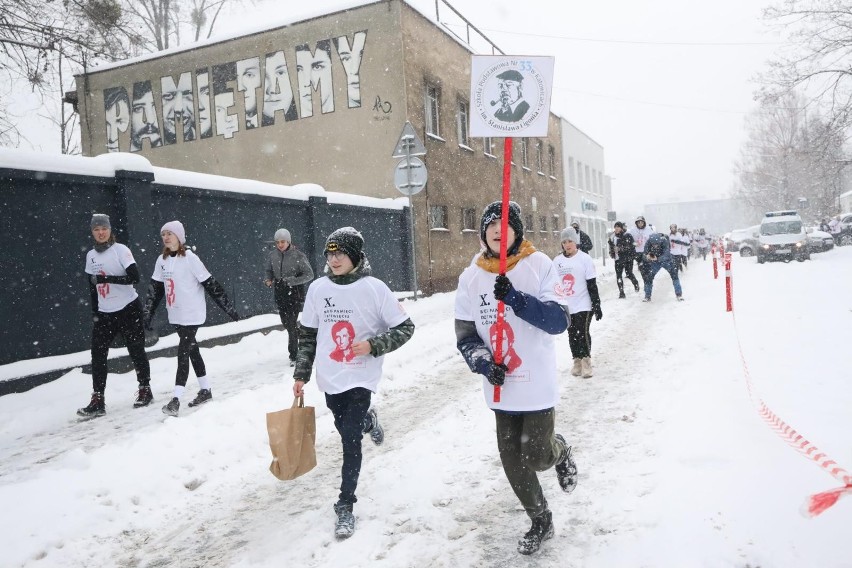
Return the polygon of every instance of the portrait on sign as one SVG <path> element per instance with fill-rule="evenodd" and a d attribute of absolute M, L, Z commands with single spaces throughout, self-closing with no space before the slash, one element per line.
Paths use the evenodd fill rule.
<path fill-rule="evenodd" d="M 538 137 L 547 135 L 554 61 L 553 57 L 525 56 L 473 56 L 471 66 L 471 93 L 470 134 L 475 137 Z"/>

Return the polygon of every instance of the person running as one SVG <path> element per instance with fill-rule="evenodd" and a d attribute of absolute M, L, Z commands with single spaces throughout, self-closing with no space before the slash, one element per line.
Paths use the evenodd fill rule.
<path fill-rule="evenodd" d="M 694 241 L 698 249 L 698 254 L 702 255 L 702 260 L 706 260 L 706 256 L 709 250 L 709 242 L 704 228 L 701 228 L 695 236 Z"/>
<path fill-rule="evenodd" d="M 480 238 L 485 247 L 476 260 L 460 275 L 455 301 L 455 327 L 458 349 L 472 371 L 481 375 L 486 404 L 494 411 L 498 451 L 506 477 L 531 520 L 531 528 L 518 542 L 518 552 L 527 555 L 538 551 L 543 541 L 554 535 L 552 516 L 536 473 L 555 467 L 559 486 L 566 492 L 573 491 L 577 482 L 577 469 L 572 457 L 572 450 L 561 434 L 555 434 L 555 406 L 560 400 L 554 337 L 567 329 L 566 300 L 556 294 L 557 272 L 551 259 L 523 238 L 524 232 L 520 207 L 514 201 L 509 203 L 507 235 L 501 235 L 502 202 L 496 201 L 485 207 L 480 224 Z M 508 248 L 505 276 L 499 274 L 499 255 L 501 236 L 505 237 Z M 500 301 L 506 304 L 503 336 L 497 332 L 497 308 Z M 492 354 L 498 344 L 507 356 L 499 365 Z M 500 386 L 500 397 L 495 401 L 494 386 Z"/>
<path fill-rule="evenodd" d="M 642 302 L 650 302 L 651 300 L 654 278 L 660 269 L 664 269 L 670 274 L 678 302 L 683 300 L 682 291 L 677 269 L 674 264 L 674 261 L 670 252 L 670 245 L 669 238 L 665 235 L 661 233 L 656 233 L 650 236 L 646 243 L 645 252 L 645 259 L 646 275 L 644 288 L 645 296 Z"/>
<path fill-rule="evenodd" d="M 290 366 L 294 366 L 298 348 L 298 334 L 297 319 L 304 303 L 305 295 L 305 285 L 311 282 L 314 278 L 314 273 L 306 256 L 292 244 L 290 232 L 286 229 L 282 228 L 277 230 L 274 236 L 275 248 L 269 253 L 265 268 L 265 282 L 266 286 L 274 289 L 274 296 L 282 324 L 288 335 L 288 350 Z"/>
<path fill-rule="evenodd" d="M 685 269 L 688 265 L 688 261 L 691 256 L 692 252 L 692 238 L 690 234 L 686 228 L 680 228 L 679 230 L 681 238 L 680 240 L 686 243 L 686 253 L 681 260 Z"/>
<path fill-rule="evenodd" d="M 588 254 L 592 250 L 593 246 L 592 240 L 588 234 L 582 231 L 581 231 L 579 222 L 574 221 L 571 226 L 576 230 L 579 236 L 580 240 L 578 243 L 578 248 L 583 252 Z"/>
<path fill-rule="evenodd" d="M 293 395 L 303 398 L 305 384 L 309 381 L 315 363 L 317 388 L 325 394 L 326 405 L 332 413 L 342 443 L 343 457 L 339 498 L 333 507 L 336 514 L 335 534 L 340 540 L 350 537 L 355 531 L 354 505 L 357 501 L 356 492 L 362 464 L 362 436 L 368 432 L 374 445 L 381 445 L 384 439 L 384 429 L 380 424 L 375 409 L 370 408 L 372 394 L 376 392 L 381 378 L 384 355 L 401 347 L 412 337 L 415 327 L 402 306 L 385 283 L 371 275 L 370 263 L 363 251 L 364 239 L 360 232 L 351 227 L 342 227 L 331 233 L 325 243 L 327 275 L 310 283 L 299 324 L 300 338 L 294 374 Z"/>
<path fill-rule="evenodd" d="M 638 282 L 633 272 L 633 258 L 635 255 L 635 247 L 632 235 L 625 231 L 624 223 L 620 221 L 616 221 L 614 225 L 613 232 L 608 242 L 610 256 L 615 262 L 616 279 L 619 292 L 619 298 L 622 299 L 626 298 L 622 273 L 624 273 L 633 285 L 636 292 L 640 290 Z"/>
<path fill-rule="evenodd" d="M 644 283 L 646 276 L 644 264 L 645 260 L 644 252 L 646 243 L 648 239 L 654 232 L 652 228 L 648 227 L 644 217 L 639 215 L 635 221 L 635 226 L 628 231 L 634 240 L 636 263 Z"/>
<path fill-rule="evenodd" d="M 553 259 L 557 272 L 558 284 L 556 289 L 557 294 L 565 298 L 570 316 L 570 323 L 568 329 L 569 344 L 574 362 L 571 372 L 572 376 L 592 377 L 590 322 L 593 314 L 597 322 L 603 317 L 600 298 L 596 282 L 596 270 L 593 261 L 589 255 L 579 249 L 578 244 L 581 238 L 575 229 L 568 227 L 561 232 L 561 244 L 563 251 Z"/>
<path fill-rule="evenodd" d="M 670 243 L 670 250 L 676 267 L 679 271 L 683 271 L 685 269 L 686 263 L 687 250 L 689 246 L 689 241 L 683 237 L 678 231 L 678 228 L 676 224 L 671 224 L 669 237 Z"/>
<path fill-rule="evenodd" d="M 113 339 L 119 334 L 123 336 L 136 373 L 139 386 L 133 408 L 147 406 L 153 399 L 150 387 L 150 366 L 145 350 L 145 335 L 142 322 L 142 305 L 134 286 L 139 280 L 139 269 L 129 248 L 115 241 L 108 215 L 96 213 L 91 218 L 90 227 L 95 243 L 93 249 L 86 254 L 85 272 L 88 276 L 93 318 L 93 326 L 91 344 L 93 393 L 89 405 L 77 410 L 78 415 L 87 419 L 103 416 L 106 412 L 104 393 L 108 374 L 108 352 Z"/>
<path fill-rule="evenodd" d="M 152 319 L 161 300 L 165 297 L 169 321 L 175 328 L 179 338 L 176 377 L 173 397 L 162 409 L 163 413 L 172 416 L 178 416 L 182 396 L 188 379 L 190 362 L 196 375 L 200 388 L 195 399 L 188 403 L 189 407 L 198 406 L 212 399 L 211 382 L 196 339 L 197 329 L 206 322 L 206 310 L 205 291 L 233 321 L 238 321 L 240 316 L 232 305 L 223 287 L 210 273 L 197 255 L 186 247 L 186 234 L 182 222 L 175 220 L 162 225 L 161 234 L 164 246 L 161 257 L 156 261 L 149 288 L 145 306 L 144 320 L 146 329 L 152 330 Z"/>

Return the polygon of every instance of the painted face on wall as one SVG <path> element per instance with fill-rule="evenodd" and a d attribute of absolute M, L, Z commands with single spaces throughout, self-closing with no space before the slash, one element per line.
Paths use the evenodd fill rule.
<path fill-rule="evenodd" d="M 313 91 L 319 91 L 320 97 L 320 107 L 323 114 L 334 111 L 332 75 L 330 49 L 329 40 L 319 40 L 316 51 L 312 54 L 307 44 L 296 46 L 297 77 L 299 85 L 300 107 L 300 116 L 308 117 L 313 115 Z"/>
<path fill-rule="evenodd" d="M 347 95 L 349 108 L 357 108 L 361 106 L 360 80 L 360 67 L 363 57 L 364 47 L 366 40 L 366 32 L 359 32 L 355 34 L 351 47 L 346 36 L 334 38 L 334 43 L 347 77 Z"/>
<path fill-rule="evenodd" d="M 233 93 L 229 92 L 221 93 L 214 96 L 214 102 L 216 114 L 216 134 L 224 136 L 226 139 L 232 138 L 235 132 L 239 131 L 238 119 L 237 115 L 228 115 L 228 108 L 234 106 L 234 98 Z"/>
<path fill-rule="evenodd" d="M 123 87 L 104 89 L 105 118 L 106 138 L 106 148 L 108 152 L 116 152 L 120 151 L 119 142 L 119 134 L 127 131 L 130 123 L 130 116 L 129 103 L 126 91 Z"/>
<path fill-rule="evenodd" d="M 195 111 L 190 73 L 183 73 L 176 86 L 172 77 L 165 77 L 161 78 L 162 94 L 162 108 L 164 124 L 163 129 L 163 136 L 166 144 L 174 144 L 177 140 L 177 124 L 179 120 L 182 124 L 183 141 L 191 141 L 195 139 Z"/>
<path fill-rule="evenodd" d="M 238 90 L 244 93 L 245 111 L 245 124 L 247 129 L 258 127 L 257 89 L 261 86 L 260 62 L 258 57 L 236 62 L 237 80 L 237 84 Z"/>
<path fill-rule="evenodd" d="M 146 82 L 134 84 L 133 97 L 131 108 L 131 138 L 130 151 L 142 151 L 143 142 L 145 138 L 149 139 L 152 148 L 163 146 L 150 82 Z"/>
<path fill-rule="evenodd" d="M 279 51 L 267 55 L 265 59 L 264 100 L 262 111 L 264 124 L 273 124 L 276 112 L 282 110 L 285 114 L 285 120 L 290 114 L 291 105 L 294 111 L 294 97 L 284 51 Z"/>
<path fill-rule="evenodd" d="M 205 71 L 196 73 L 196 80 L 198 92 L 198 113 L 200 137 L 207 138 L 212 136 L 211 103 L 209 81 L 209 74 Z"/>

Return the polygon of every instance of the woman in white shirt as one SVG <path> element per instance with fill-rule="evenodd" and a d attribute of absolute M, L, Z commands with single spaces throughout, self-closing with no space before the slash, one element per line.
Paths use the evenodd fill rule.
<path fill-rule="evenodd" d="M 178 364 L 173 398 L 162 409 L 165 414 L 177 417 L 180 405 L 179 399 L 184 393 L 191 363 L 198 379 L 200 389 L 195 399 L 188 404 L 191 408 L 213 399 L 210 383 L 196 339 L 197 330 L 206 320 L 205 290 L 232 320 L 237 321 L 239 317 L 220 283 L 215 280 L 198 257 L 185 246 L 186 239 L 184 227 L 180 221 L 171 221 L 162 226 L 161 235 L 164 246 L 161 256 L 156 262 L 149 289 L 145 307 L 144 323 L 147 329 L 152 329 L 151 323 L 158 304 L 165 296 L 169 322 L 174 325 L 179 337 L 177 360 Z"/>

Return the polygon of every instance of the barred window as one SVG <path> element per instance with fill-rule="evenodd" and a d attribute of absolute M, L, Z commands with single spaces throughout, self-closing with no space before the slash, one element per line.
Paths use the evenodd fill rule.
<path fill-rule="evenodd" d="M 447 207 L 439 205 L 431 205 L 429 208 L 429 225 L 430 229 L 447 229 Z"/>
<path fill-rule="evenodd" d="M 536 160 L 537 172 L 543 175 L 544 171 L 543 166 L 543 144 L 541 140 L 537 140 L 535 144 L 536 144 Z"/>
<path fill-rule="evenodd" d="M 494 155 L 493 148 L 493 140 L 491 137 L 488 137 L 484 138 L 484 153 L 488 155 Z"/>
<path fill-rule="evenodd" d="M 470 142 L 468 134 L 468 103 L 465 101 L 459 100 L 458 104 L 457 131 L 459 144 L 469 147 L 470 146 Z"/>
<path fill-rule="evenodd" d="M 476 210 L 472 208 L 462 208 L 462 231 L 476 231 Z"/>
<path fill-rule="evenodd" d="M 528 143 L 528 138 L 521 138 L 522 167 L 529 169 Z"/>
<path fill-rule="evenodd" d="M 426 132 L 440 137 L 439 126 L 439 111 L 440 89 L 436 86 L 432 84 L 427 84 L 425 90 L 425 106 Z"/>

